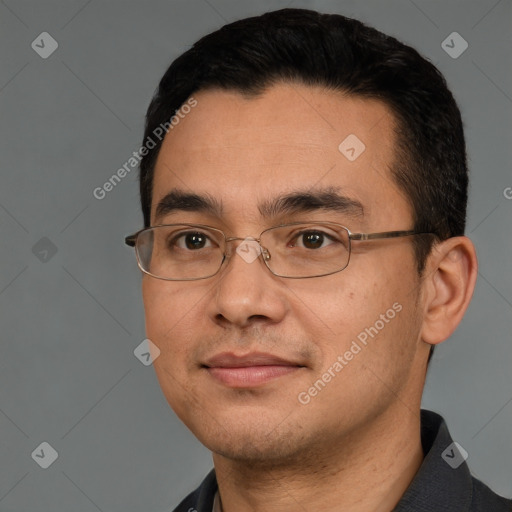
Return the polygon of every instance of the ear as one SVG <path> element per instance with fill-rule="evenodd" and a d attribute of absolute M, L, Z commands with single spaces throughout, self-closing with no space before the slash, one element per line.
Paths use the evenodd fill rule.
<path fill-rule="evenodd" d="M 427 261 L 423 279 L 423 303 L 424 311 L 421 337 L 424 342 L 433 345 L 440 343 L 449 337 L 455 330 L 462 319 L 472 297 L 476 281 L 478 266 L 475 248 L 471 240 L 464 236 L 450 238 L 435 245 Z"/>

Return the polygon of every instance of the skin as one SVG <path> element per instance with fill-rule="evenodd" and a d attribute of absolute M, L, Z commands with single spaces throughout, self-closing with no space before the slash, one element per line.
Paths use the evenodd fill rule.
<path fill-rule="evenodd" d="M 473 244 L 465 237 L 455 237 L 437 245 L 428 260 L 423 279 L 418 276 L 410 238 L 354 243 L 350 263 L 344 271 L 321 278 L 291 280 L 273 276 L 260 258 L 248 264 L 230 247 L 230 256 L 217 276 L 193 282 L 165 281 L 144 275 L 142 284 L 148 336 L 162 351 L 153 364 L 163 392 L 174 412 L 212 453 L 224 512 L 322 510 L 378 511 L 392 511 L 424 459 L 420 439 L 419 410 L 430 346 L 447 339 L 459 323 L 470 300 L 476 277 L 476 259 Z M 155 167 L 151 224 L 188 222 L 205 224 L 225 230 L 227 236 L 257 237 L 262 230 L 286 221 L 315 220 L 338 222 L 356 233 L 412 229 L 412 208 L 391 177 L 395 143 L 393 116 L 385 104 L 315 87 L 285 83 L 272 86 L 257 98 L 246 98 L 237 92 L 213 90 L 194 93 L 198 105 L 167 134 Z M 301 364 L 301 368 L 259 386 L 233 388 L 220 383 L 202 366 L 207 359 L 224 351 L 244 355 L 254 351 L 270 353 Z M 257 205 L 266 198 L 331 186 L 364 204 L 364 217 L 320 210 L 294 216 L 261 217 Z M 306 406 L 297 399 L 299 393 L 307 390 L 348 350 L 358 334 L 374 324 L 396 302 L 403 308 Z M 223 206 L 222 216 L 190 211 L 177 211 L 155 220 L 156 206 L 164 195 L 174 189 L 215 197 Z M 352 163 L 337 148 L 349 134 L 355 134 L 367 147 Z"/>

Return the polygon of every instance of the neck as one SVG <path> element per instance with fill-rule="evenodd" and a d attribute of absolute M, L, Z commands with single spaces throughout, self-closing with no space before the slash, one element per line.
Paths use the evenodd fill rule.
<path fill-rule="evenodd" d="M 330 441 L 323 452 L 316 447 L 314 453 L 300 454 L 295 461 L 278 467 L 228 459 L 217 454 L 213 455 L 223 512 L 262 512 L 270 510 L 277 512 L 294 512 L 299 508 L 329 512 L 340 511 L 340 505 L 351 512 L 389 512 L 393 510 L 415 475 L 423 459 L 420 432 L 420 418 L 419 409 L 413 413 L 402 406 L 400 411 L 387 411 L 364 428 L 341 439 Z"/>

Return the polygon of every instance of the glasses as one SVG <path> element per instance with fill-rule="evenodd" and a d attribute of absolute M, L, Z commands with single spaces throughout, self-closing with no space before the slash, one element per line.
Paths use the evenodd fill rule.
<path fill-rule="evenodd" d="M 209 226 L 197 224 L 172 224 L 155 226 L 143 229 L 125 238 L 125 244 L 135 248 L 138 265 L 143 272 L 158 279 L 173 281 L 182 281 L 206 279 L 217 274 L 228 257 L 227 248 L 229 242 L 241 240 L 236 252 L 248 262 L 254 261 L 261 255 L 264 263 L 273 275 L 280 277 L 296 279 L 327 276 L 342 271 L 349 265 L 352 241 L 367 241 L 425 234 L 413 230 L 370 233 L 354 233 L 340 224 L 328 222 L 296 222 L 272 227 L 263 231 L 258 238 L 227 237 L 222 230 Z"/>

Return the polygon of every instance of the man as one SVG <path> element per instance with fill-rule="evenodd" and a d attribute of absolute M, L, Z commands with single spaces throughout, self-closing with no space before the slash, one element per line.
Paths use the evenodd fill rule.
<path fill-rule="evenodd" d="M 201 39 L 168 68 L 148 109 L 140 183 L 145 229 L 126 239 L 135 248 L 143 280 L 147 335 L 160 352 L 153 362 L 162 390 L 175 413 L 213 454 L 214 468 L 197 490 L 182 501 L 175 511 L 221 512 L 272 511 L 512 511 L 511 501 L 498 496 L 469 474 L 462 449 L 453 443 L 442 417 L 419 408 L 431 348 L 449 337 L 464 316 L 475 286 L 477 264 L 474 246 L 464 234 L 467 188 L 465 144 L 459 110 L 439 71 L 411 48 L 352 19 L 297 9 L 286 9 L 232 23 Z"/>

